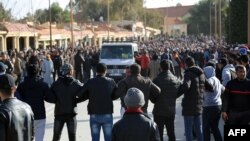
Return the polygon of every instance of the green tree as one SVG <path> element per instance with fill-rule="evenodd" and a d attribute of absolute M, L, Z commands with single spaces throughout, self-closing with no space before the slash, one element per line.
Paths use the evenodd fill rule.
<path fill-rule="evenodd" d="M 215 26 L 215 16 L 214 10 L 215 12 L 215 7 L 214 5 L 216 1 L 217 3 L 217 16 L 219 11 L 218 8 L 218 0 L 201 0 L 198 4 L 194 5 L 190 12 L 191 16 L 185 21 L 188 23 L 188 34 L 198 34 L 202 33 L 208 35 L 210 34 L 210 11 L 211 9 L 211 18 L 212 30 L 211 28 L 212 33 L 211 34 L 213 34 Z M 223 26 L 224 21 L 225 22 L 227 15 L 226 10 L 228 6 L 227 1 L 225 0 L 221 0 L 221 7 L 222 21 L 222 34 L 225 34 L 225 26 Z M 218 21 L 218 19 L 216 24 L 218 25 Z M 213 4 L 210 6 L 211 2 Z M 218 27 L 220 26 L 216 26 Z"/>
<path fill-rule="evenodd" d="M 57 3 L 52 3 L 51 8 L 51 22 L 61 23 L 65 23 L 70 22 L 70 14 L 69 10 L 65 9 L 64 11 L 60 6 L 59 3 L 55 2 Z M 49 17 L 49 9 L 40 9 L 36 10 L 34 15 L 35 19 L 35 22 L 44 23 L 49 21 L 50 20 Z"/>
<path fill-rule="evenodd" d="M 225 23 L 228 28 L 227 33 L 227 41 L 230 43 L 234 43 L 238 42 L 239 43 L 247 43 L 247 22 L 248 14 L 247 16 L 248 9 L 247 4 L 248 6 L 248 0 L 231 0 L 229 9 L 227 10 L 228 14 L 228 18 Z"/>
<path fill-rule="evenodd" d="M 8 10 L 4 8 L 3 4 L 0 2 L 0 21 L 6 20 L 4 21 L 10 21 L 12 18 L 11 11 L 9 8 Z"/>
<path fill-rule="evenodd" d="M 17 21 L 19 22 L 26 23 L 24 22 L 30 21 L 34 21 L 33 15 L 32 14 L 28 12 L 25 17 Z"/>
<path fill-rule="evenodd" d="M 144 12 L 142 0 L 109 0 L 110 4 L 109 12 L 110 14 L 110 19 L 111 21 L 116 20 L 125 20 L 140 21 L 144 21 Z M 80 12 L 77 21 L 81 21 L 81 22 L 94 19 L 95 21 L 99 21 L 99 18 L 102 17 L 106 22 L 107 20 L 107 4 L 108 0 L 76 0 L 76 4 L 77 8 Z M 146 20 L 147 26 L 150 26 L 158 28 L 162 25 L 163 21 L 163 17 L 157 11 L 147 10 L 145 11 L 147 19 Z"/>

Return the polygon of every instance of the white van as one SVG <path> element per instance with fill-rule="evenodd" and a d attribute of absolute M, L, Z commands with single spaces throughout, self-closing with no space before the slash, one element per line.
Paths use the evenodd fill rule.
<path fill-rule="evenodd" d="M 119 80 L 125 77 L 125 70 L 126 66 L 130 66 L 131 64 L 135 63 L 134 52 L 138 52 L 138 45 L 135 43 L 125 42 L 121 42 L 123 43 L 103 43 L 101 47 L 100 54 L 100 63 L 103 63 L 107 65 L 107 72 L 106 76 L 109 77 L 116 79 L 114 80 Z"/>

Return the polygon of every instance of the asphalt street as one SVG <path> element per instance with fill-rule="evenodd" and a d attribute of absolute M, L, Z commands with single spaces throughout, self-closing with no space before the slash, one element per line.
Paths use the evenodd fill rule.
<path fill-rule="evenodd" d="M 91 136 L 89 124 L 89 116 L 87 113 L 87 105 L 88 101 L 84 101 L 86 102 L 79 103 L 78 106 L 77 125 L 77 131 L 76 135 L 77 141 L 91 141 Z M 179 141 L 185 141 L 184 130 L 184 125 L 183 118 L 181 114 L 181 98 L 180 98 L 178 99 L 177 100 L 177 104 L 176 108 L 177 110 L 175 122 L 175 126 L 176 140 Z M 53 132 L 54 114 L 54 104 L 52 104 L 46 103 L 46 112 L 47 116 L 46 123 L 46 128 L 44 141 L 51 141 L 53 136 Z M 120 102 L 121 101 L 118 100 L 114 101 L 114 112 L 113 116 L 114 120 L 114 123 L 120 119 L 121 118 L 120 113 Z M 62 132 L 61 141 L 68 141 L 68 137 L 66 125 L 65 125 Z M 152 117 L 152 113 L 151 112 L 153 108 L 153 104 L 151 102 L 148 109 L 150 117 Z M 220 124 L 220 128 L 223 136 L 223 123 L 221 120 Z M 164 132 L 164 136 L 165 141 L 167 141 L 167 134 L 168 133 Z M 104 141 L 102 131 L 101 132 L 101 136 L 100 141 Z"/>

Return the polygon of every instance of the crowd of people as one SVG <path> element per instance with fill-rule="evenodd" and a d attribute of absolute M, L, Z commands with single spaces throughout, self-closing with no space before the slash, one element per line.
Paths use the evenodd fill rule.
<path fill-rule="evenodd" d="M 1 99 L 0 110 L 0 141 L 32 140 L 43 141 L 46 123 L 46 112 L 44 102 L 55 103 L 54 135 L 52 141 L 60 140 L 62 130 L 65 123 L 68 129 L 69 141 L 76 141 L 77 113 L 77 104 L 88 100 L 88 110 L 92 141 L 100 141 L 100 130 L 103 129 L 105 141 L 164 141 L 163 132 L 165 126 L 169 141 L 176 141 L 175 126 L 176 102 L 177 98 L 182 97 L 182 113 L 184 120 L 185 137 L 187 141 L 191 141 L 196 137 L 198 141 L 210 141 L 210 134 L 213 134 L 215 141 L 222 141 L 222 136 L 219 129 L 219 121 L 221 117 L 228 125 L 248 125 L 250 121 L 250 85 L 249 54 L 247 45 L 229 45 L 223 40 L 219 42 L 216 38 L 205 36 L 184 36 L 176 38 L 163 36 L 158 37 L 142 42 L 138 42 L 139 50 L 135 55 L 136 63 L 126 67 L 126 77 L 118 82 L 105 76 L 107 72 L 107 66 L 99 62 L 99 49 L 95 47 L 80 47 L 65 49 L 56 48 L 44 50 L 7 51 L 1 53 L 0 64 L 0 95 Z M 121 113 L 122 117 L 117 123 L 113 124 L 113 102 L 116 98 L 121 100 Z M 149 100 L 154 104 L 153 119 L 149 118 L 147 109 Z"/>

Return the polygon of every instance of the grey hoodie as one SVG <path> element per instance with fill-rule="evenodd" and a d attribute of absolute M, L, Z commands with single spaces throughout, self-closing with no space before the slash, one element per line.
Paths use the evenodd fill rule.
<path fill-rule="evenodd" d="M 227 86 L 225 85 L 230 81 L 232 76 L 231 75 L 230 70 L 234 72 L 235 72 L 235 67 L 231 64 L 226 65 L 223 69 L 222 74 L 222 82 L 223 86 Z"/>
<path fill-rule="evenodd" d="M 204 68 L 204 72 L 206 77 L 208 81 L 208 83 L 210 83 L 213 87 L 213 92 L 206 91 L 205 90 L 204 95 L 203 99 L 204 97 L 203 107 L 211 106 L 215 106 L 223 104 L 222 103 L 221 98 L 221 94 L 224 90 L 225 89 L 223 85 L 221 84 L 219 80 L 215 75 L 215 70 L 212 66 L 208 66 Z"/>

